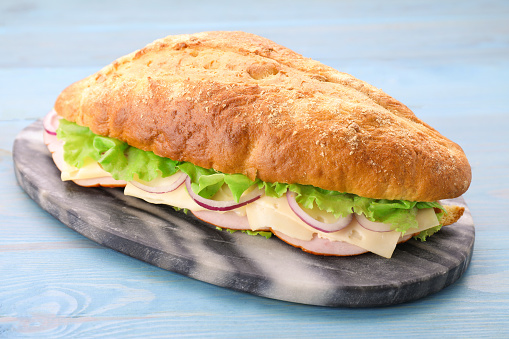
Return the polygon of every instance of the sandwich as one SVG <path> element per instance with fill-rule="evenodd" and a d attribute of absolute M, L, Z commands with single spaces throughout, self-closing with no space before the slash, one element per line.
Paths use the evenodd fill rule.
<path fill-rule="evenodd" d="M 154 204 L 165 204 L 189 213 L 223 231 L 242 231 L 251 235 L 275 236 L 287 243 L 310 253 L 320 255 L 351 256 L 371 252 L 390 259 L 397 245 L 413 237 L 424 240 L 442 227 L 456 222 L 463 212 L 463 207 L 442 204 L 443 200 L 458 197 L 468 189 L 471 179 L 471 169 L 463 150 L 456 144 L 416 117 L 409 108 L 375 87 L 259 36 L 242 32 L 205 32 L 196 34 L 168 36 L 120 58 L 93 74 L 67 87 L 58 97 L 53 109 L 44 119 L 45 141 L 64 180 L 71 180 L 82 186 L 124 187 L 124 193 Z"/>

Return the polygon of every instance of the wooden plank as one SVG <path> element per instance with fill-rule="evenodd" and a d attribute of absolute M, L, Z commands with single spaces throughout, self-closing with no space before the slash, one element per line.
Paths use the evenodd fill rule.
<path fill-rule="evenodd" d="M 507 83 L 509 72 L 509 1 L 404 1 L 310 2 L 298 0 L 290 2 L 261 1 L 242 3 L 232 1 L 206 2 L 190 5 L 185 2 L 145 1 L 142 7 L 119 1 L 70 2 L 61 0 L 24 2 L 5 0 L 0 3 L 0 142 L 0 337 L 91 337 L 95 336 L 128 337 L 197 336 L 230 337 L 250 336 L 263 337 L 409 337 L 509 337 L 509 289 L 509 231 L 504 213 L 509 209 L 509 147 L 506 128 L 509 122 Z M 421 117 L 464 148 L 472 164 L 474 180 L 466 197 L 478 228 L 472 266 L 458 283 L 433 296 L 413 303 L 379 309 L 333 309 L 304 306 L 265 299 L 226 290 L 166 272 L 100 247 L 69 230 L 37 207 L 15 183 L 11 157 L 12 141 L 19 130 L 45 113 L 63 87 L 103 66 L 117 57 L 167 34 L 194 32 L 214 29 L 241 29 L 263 35 L 378 86 L 408 105 Z"/>
<path fill-rule="evenodd" d="M 141 26 L 133 25 L 112 29 L 108 26 L 75 26 L 25 27 L 21 30 L 12 28 L 4 29 L 3 44 L 10 53 L 0 54 L 0 64 L 4 67 L 45 67 L 50 66 L 71 67 L 76 65 L 87 66 L 101 66 L 154 40 L 170 34 L 192 33 L 207 30 L 243 30 L 268 37 L 309 57 L 326 61 L 331 58 L 349 61 L 369 59 L 374 61 L 381 60 L 421 60 L 429 62 L 444 62 L 455 63 L 483 59 L 487 62 L 502 61 L 509 50 L 509 26 L 505 16 L 481 18 L 451 18 L 447 20 L 434 20 L 430 18 L 413 21 L 372 23 L 365 25 L 359 22 L 353 24 L 348 21 L 305 23 L 294 21 L 278 23 L 270 23 L 266 26 L 261 23 L 253 27 L 245 24 L 226 23 L 221 26 L 215 25 L 187 27 L 147 24 Z M 36 35 L 28 32 L 40 28 L 46 39 L 42 40 Z"/>
<path fill-rule="evenodd" d="M 25 253 L 9 254 L 12 262 L 5 267 L 13 271 L 9 278 L 0 282 L 3 317 L 0 326 L 18 325 L 15 333 L 21 334 L 28 331 L 49 336 L 66 334 L 76 336 L 165 333 L 196 335 L 210 333 L 232 335 L 235 328 L 262 335 L 275 336 L 283 334 L 289 336 L 330 335 L 341 329 L 345 333 L 361 336 L 375 335 L 381 331 L 391 331 L 389 335 L 459 335 L 463 333 L 473 333 L 482 327 L 486 327 L 483 333 L 488 336 L 504 333 L 504 327 L 489 326 L 493 324 L 505 324 L 507 299 L 491 291 L 475 289 L 483 285 L 470 283 L 477 276 L 471 274 L 461 281 L 457 287 L 447 289 L 432 298 L 389 308 L 369 309 L 335 309 L 311 307 L 268 300 L 225 290 L 172 274 L 124 257 L 109 250 L 93 249 L 82 249 L 79 256 L 65 249 L 40 251 L 37 258 Z M 32 279 L 25 280 L 29 271 Z M 442 325 L 436 324 L 439 315 Z M 99 263 L 102 272 L 98 272 L 97 267 Z"/>
<path fill-rule="evenodd" d="M 28 119 L 33 120 L 41 118 L 50 111 L 59 93 L 66 87 L 72 83 L 85 77 L 99 70 L 101 67 L 82 67 L 68 68 L 56 67 L 24 68 L 0 68 L 0 98 L 3 102 L 0 106 L 0 121 L 7 120 Z"/>

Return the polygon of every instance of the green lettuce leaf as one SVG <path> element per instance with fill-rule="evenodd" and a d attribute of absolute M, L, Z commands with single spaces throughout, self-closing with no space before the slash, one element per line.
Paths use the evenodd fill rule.
<path fill-rule="evenodd" d="M 98 162 L 104 170 L 110 173 L 114 179 L 120 180 L 131 181 L 135 174 L 143 181 L 150 181 L 154 179 L 159 175 L 166 177 L 176 173 L 178 162 L 167 158 L 160 157 L 151 152 L 144 151 L 128 145 L 128 144 L 116 139 L 97 135 L 91 132 L 89 128 L 80 126 L 74 123 L 69 122 L 65 119 L 61 119 L 57 133 L 57 137 L 64 141 L 64 160 L 69 164 L 78 168 L 83 167 L 86 158 L 90 158 Z"/>
<path fill-rule="evenodd" d="M 279 182 L 273 183 L 264 182 L 260 180 L 257 183 L 259 188 L 265 191 L 265 195 L 276 198 L 280 198 L 281 197 L 287 192 L 288 188 L 289 185 L 284 183 L 277 183 Z"/>
<path fill-rule="evenodd" d="M 418 234 L 413 237 L 413 238 L 424 242 L 425 240 L 426 242 L 427 238 L 439 231 L 442 227 L 442 225 L 439 225 L 423 231 L 422 231 Z"/>
<path fill-rule="evenodd" d="M 57 137 L 65 142 L 64 147 L 64 161 L 73 166 L 80 168 L 84 165 L 86 158 L 91 158 L 96 161 L 98 161 L 101 155 L 99 151 L 95 149 L 94 142 L 95 134 L 91 132 L 89 128 L 80 126 L 76 124 L 69 122 L 65 119 L 61 119 L 57 131 Z"/>
<path fill-rule="evenodd" d="M 192 164 L 188 162 L 184 162 L 177 167 L 191 178 L 191 187 L 194 192 L 205 198 L 210 198 L 215 195 L 224 184 L 226 184 L 230 190 L 236 202 L 239 202 L 241 196 L 246 190 L 255 184 L 255 181 L 253 181 L 241 174 L 226 174 L 218 172 L 212 169 L 206 169 Z"/>
<path fill-rule="evenodd" d="M 296 193 L 296 201 L 304 207 L 311 209 L 316 206 L 320 209 L 334 214 L 336 218 L 346 216 L 352 213 L 354 206 L 354 195 L 317 188 L 313 186 L 305 185 L 292 184 L 287 188 L 291 191 Z"/>
<path fill-rule="evenodd" d="M 205 198 L 209 198 L 216 194 L 221 187 L 224 183 L 224 176 L 217 172 L 212 169 L 206 169 L 192 164 L 187 162 L 179 164 L 178 168 L 189 176 L 191 180 L 191 187 L 194 192 Z"/>
<path fill-rule="evenodd" d="M 256 235 L 262 236 L 268 239 L 272 237 L 272 232 L 268 231 L 259 231 L 245 230 L 240 231 L 249 235 L 258 236 Z M 220 227 L 216 227 L 216 229 L 221 231 L 224 230 L 225 230 L 230 233 L 234 233 L 238 231 L 239 230 L 235 230 L 226 228 L 224 229 Z"/>
<path fill-rule="evenodd" d="M 240 174 L 224 174 L 224 182 L 227 184 L 235 199 L 238 202 L 243 193 L 248 189 L 255 184 L 255 181 L 250 180 L 247 176 Z"/>

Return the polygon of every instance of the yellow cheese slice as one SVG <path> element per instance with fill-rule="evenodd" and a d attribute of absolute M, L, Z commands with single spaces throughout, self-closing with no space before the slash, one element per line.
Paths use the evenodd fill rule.
<path fill-rule="evenodd" d="M 155 193 L 150 193 L 138 188 L 130 183 L 127 183 L 124 192 L 125 195 L 133 196 L 154 204 L 165 204 L 184 209 L 188 209 L 194 211 L 207 210 L 197 204 L 189 195 L 185 185 L 182 185 L 175 190 L 171 192 L 157 194 Z"/>
<path fill-rule="evenodd" d="M 64 161 L 63 169 L 61 172 L 61 178 L 63 181 L 72 180 L 88 179 L 97 178 L 111 177 L 111 174 L 105 171 L 97 162 L 90 158 L 87 158 L 85 161 L 84 166 L 80 168 L 75 167 L 68 164 Z"/>

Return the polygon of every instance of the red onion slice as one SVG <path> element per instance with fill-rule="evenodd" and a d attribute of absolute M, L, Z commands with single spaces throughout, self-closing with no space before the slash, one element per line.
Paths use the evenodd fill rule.
<path fill-rule="evenodd" d="M 43 125 L 44 129 L 48 134 L 52 135 L 56 135 L 56 131 L 58 127 L 59 121 L 61 118 L 57 115 L 55 110 L 52 110 L 47 114 L 43 120 Z"/>
<path fill-rule="evenodd" d="M 378 232 L 387 232 L 392 231 L 391 226 L 392 225 L 380 222 L 375 222 L 370 220 L 365 216 L 362 214 L 356 214 L 356 218 L 359 224 L 364 228 L 371 231 Z"/>
<path fill-rule="evenodd" d="M 129 182 L 134 186 L 149 193 L 161 194 L 171 192 L 173 191 L 182 185 L 188 176 L 182 172 L 178 172 L 171 176 L 164 178 L 157 178 L 145 184 L 139 181 L 134 180 Z"/>
<path fill-rule="evenodd" d="M 353 218 L 353 214 L 349 214 L 348 216 L 344 217 L 340 217 L 336 222 L 332 223 L 327 223 L 321 222 L 315 219 L 305 212 L 299 205 L 295 199 L 296 194 L 294 192 L 288 191 L 286 195 L 288 203 L 293 212 L 304 222 L 310 226 L 322 232 L 329 233 L 338 231 L 344 228 L 349 225 Z"/>
<path fill-rule="evenodd" d="M 204 198 L 195 193 L 194 192 L 191 187 L 191 180 L 188 176 L 185 181 L 187 190 L 192 199 L 200 206 L 213 211 L 227 211 L 235 209 L 241 207 L 250 203 L 260 198 L 261 196 L 261 191 L 257 188 L 248 193 L 240 198 L 240 200 L 238 203 L 234 200 L 224 201 L 220 201 Z"/>
<path fill-rule="evenodd" d="M 56 135 L 50 134 L 44 130 L 43 137 L 44 142 L 50 151 L 52 153 L 56 151 L 58 149 L 62 149 L 63 145 L 63 141 L 59 139 L 58 139 Z"/>

